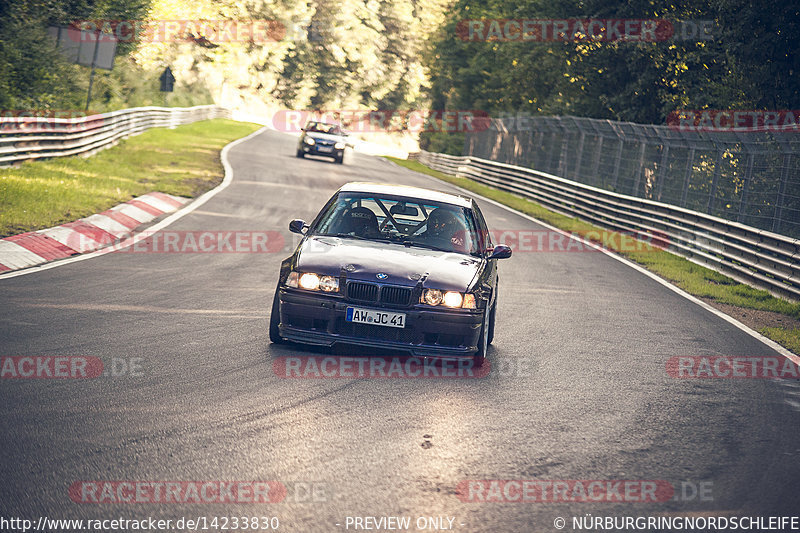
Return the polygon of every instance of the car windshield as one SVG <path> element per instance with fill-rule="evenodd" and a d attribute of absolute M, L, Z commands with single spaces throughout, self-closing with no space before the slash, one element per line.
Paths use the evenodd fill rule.
<path fill-rule="evenodd" d="M 342 135 L 342 130 L 338 125 L 319 122 L 309 122 L 306 126 L 305 130 L 308 132 L 317 133 L 322 133 L 334 135 Z"/>
<path fill-rule="evenodd" d="M 426 200 L 359 193 L 341 193 L 323 214 L 313 230 L 313 234 L 391 242 L 410 247 L 419 247 L 468 254 L 477 254 L 479 250 L 476 226 L 471 210 L 450 204 Z"/>

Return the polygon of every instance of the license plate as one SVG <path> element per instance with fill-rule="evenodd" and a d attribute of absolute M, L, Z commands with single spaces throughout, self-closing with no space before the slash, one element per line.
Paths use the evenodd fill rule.
<path fill-rule="evenodd" d="M 319 146 L 318 149 L 319 152 L 330 152 L 334 149 L 332 147 L 326 146 Z"/>
<path fill-rule="evenodd" d="M 406 314 L 402 313 L 387 312 L 360 308 L 348 307 L 346 313 L 346 321 L 349 322 L 383 326 L 401 328 L 405 327 Z"/>

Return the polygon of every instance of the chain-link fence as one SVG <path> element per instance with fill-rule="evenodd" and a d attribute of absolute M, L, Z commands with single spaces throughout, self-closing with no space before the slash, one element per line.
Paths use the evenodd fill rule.
<path fill-rule="evenodd" d="M 491 120 L 489 129 L 466 134 L 464 154 L 535 169 L 603 189 L 678 206 L 793 237 L 800 237 L 800 131 L 691 131 L 670 127 L 571 117 L 515 117 Z"/>

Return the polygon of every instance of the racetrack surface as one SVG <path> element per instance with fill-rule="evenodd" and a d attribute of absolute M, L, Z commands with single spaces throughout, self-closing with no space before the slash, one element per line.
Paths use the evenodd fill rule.
<path fill-rule="evenodd" d="M 336 188 L 349 181 L 393 182 L 452 191 L 453 187 L 371 156 L 348 154 L 344 165 L 294 157 L 295 138 L 267 130 L 229 150 L 234 175 L 232 185 L 169 227 L 169 231 L 279 231 L 287 242 L 281 253 L 113 253 L 0 282 L 0 356 L 97 356 L 120 367 L 135 363 L 137 371 L 85 380 L 0 379 L 0 410 L 3 420 L 0 498 L 1 516 L 64 518 L 278 516 L 283 531 L 344 531 L 347 516 L 411 516 L 448 516 L 456 531 L 555 531 L 554 518 L 578 516 L 643 516 L 660 514 L 779 515 L 800 509 L 800 389 L 796 380 L 738 379 L 673 379 L 664 368 L 671 356 L 777 356 L 768 346 L 648 277 L 602 253 L 518 253 L 501 263 L 497 334 L 488 355 L 492 370 L 482 379 L 284 379 L 273 373 L 274 357 L 324 355 L 325 351 L 268 343 L 268 319 L 280 262 L 298 241 L 286 229 L 291 218 L 311 220 Z M 69 499 L 68 487 L 80 480 L 276 480 L 288 487 L 287 499 L 277 504 L 78 504 Z M 677 488 L 677 497 L 665 502 L 464 503 L 456 493 L 460 481 L 484 479 L 553 480 L 665 480 Z M 490 203 L 479 201 L 491 229 L 542 230 L 536 223 Z M 681 498 L 682 490 L 703 485 L 706 497 Z M 303 492 L 311 485 L 319 488 L 314 502 Z"/>

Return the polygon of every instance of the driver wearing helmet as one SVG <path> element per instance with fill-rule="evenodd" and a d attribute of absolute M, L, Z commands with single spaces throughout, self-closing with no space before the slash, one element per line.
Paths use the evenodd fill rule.
<path fill-rule="evenodd" d="M 465 251 L 465 229 L 463 224 L 454 212 L 448 209 L 439 207 L 430 212 L 426 225 L 426 231 L 420 235 L 430 245 L 447 250 Z"/>

